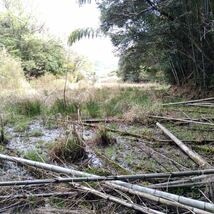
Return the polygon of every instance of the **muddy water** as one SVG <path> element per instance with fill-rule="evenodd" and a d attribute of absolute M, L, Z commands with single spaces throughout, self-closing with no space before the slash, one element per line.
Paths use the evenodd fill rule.
<path fill-rule="evenodd" d="M 12 138 L 9 143 L 8 142 L 7 148 L 11 150 L 17 150 L 20 152 L 25 152 L 36 149 L 36 143 L 40 141 L 41 142 L 45 142 L 49 143 L 53 142 L 56 138 L 63 134 L 63 129 L 59 128 L 52 129 L 48 129 L 44 127 L 41 121 L 33 121 L 29 126 L 27 133 L 19 133 L 15 132 L 13 128 L 9 128 L 7 131 L 12 137 Z M 34 132 L 37 131 L 42 134 L 40 135 L 42 136 L 33 137 L 27 135 Z"/>
<path fill-rule="evenodd" d="M 31 151 L 35 151 L 39 149 L 43 154 L 47 155 L 47 145 L 53 143 L 56 139 L 65 135 L 65 130 L 62 128 L 58 128 L 50 129 L 45 127 L 41 120 L 32 121 L 25 132 L 16 132 L 13 127 L 9 127 L 5 130 L 11 138 L 9 142 L 6 147 L 7 150 L 14 155 L 23 157 L 25 153 Z M 0 174 L 1 180 L 6 180 L 8 177 L 13 178 L 25 178 L 30 179 L 31 175 L 22 167 L 12 162 L 7 162 L 5 161 L 0 168 Z M 96 167 L 102 167 L 102 162 L 91 150 L 89 146 L 86 146 L 86 150 L 88 155 L 87 163 L 91 166 Z M 84 140 L 91 140 L 94 136 L 94 132 L 90 130 L 82 129 L 78 126 L 77 129 L 82 136 Z M 33 136 L 36 131 L 40 135 Z M 65 165 L 68 167 L 72 167 L 72 165 Z"/>
<path fill-rule="evenodd" d="M 10 136 L 10 140 L 7 145 L 6 148 L 7 152 L 13 154 L 11 155 L 23 156 L 25 153 L 36 149 L 38 145 L 38 142 L 43 143 L 49 143 L 53 142 L 56 138 L 63 134 L 63 129 L 59 128 L 53 129 L 49 129 L 45 128 L 41 121 L 37 120 L 39 121 L 32 121 L 27 130 L 28 131 L 22 132 L 16 132 L 14 128 L 9 126 L 6 130 L 7 134 Z M 17 178 L 24 179 L 31 179 L 32 177 L 27 170 L 21 166 L 16 164 L 16 163 L 5 161 L 1 164 L 0 173 L 0 179 L 3 180 L 7 180 L 8 178 L 13 179 Z M 30 136 L 34 131 L 41 133 L 41 136 Z"/>

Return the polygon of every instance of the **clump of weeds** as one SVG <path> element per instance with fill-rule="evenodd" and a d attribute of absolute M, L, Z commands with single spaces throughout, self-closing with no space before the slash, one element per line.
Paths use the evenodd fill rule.
<path fill-rule="evenodd" d="M 76 162 L 87 157 L 85 146 L 83 140 L 79 135 L 75 129 L 73 129 L 68 135 L 62 138 L 58 139 L 58 141 L 52 145 L 52 147 L 50 150 L 50 156 L 53 161 L 62 162 L 60 163 L 67 162 Z"/>

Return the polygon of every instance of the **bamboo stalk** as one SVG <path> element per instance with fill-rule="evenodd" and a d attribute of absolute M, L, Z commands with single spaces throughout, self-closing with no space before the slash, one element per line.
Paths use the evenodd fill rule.
<path fill-rule="evenodd" d="M 214 97 L 210 97 L 212 98 L 198 99 L 198 100 L 184 101 L 179 102 L 169 103 L 161 104 L 164 106 L 174 105 L 178 105 L 192 103 L 197 103 L 201 102 L 206 101 L 214 100 Z"/>
<path fill-rule="evenodd" d="M 187 104 L 187 106 L 201 107 L 208 108 L 214 108 L 214 107 L 213 103 L 212 105 L 208 104 L 204 104 L 200 103 L 202 104 L 194 103 L 190 103 L 192 104 Z"/>
<path fill-rule="evenodd" d="M 109 181 L 104 183 L 110 187 L 112 183 L 117 185 L 120 186 L 129 188 L 140 192 L 144 192 L 153 195 L 164 198 L 170 200 L 176 201 L 182 204 L 190 206 L 207 211 L 209 211 L 214 212 L 214 205 L 210 203 L 200 201 L 181 196 L 176 195 L 160 191 L 145 187 L 137 185 L 135 185 L 120 181 Z M 65 168 L 52 165 L 29 160 L 21 158 L 12 157 L 7 155 L 0 154 L 0 159 L 2 159 L 28 165 L 40 168 L 53 171 L 67 174 L 72 175 L 85 176 L 98 177 L 100 177 L 95 175 L 75 170 Z"/>
<path fill-rule="evenodd" d="M 1 154 L 0 155 L 0 159 L 1 159 L 5 160 L 19 163 L 24 165 L 28 165 L 30 166 L 55 172 L 62 173 L 74 176 L 90 176 L 90 174 L 88 173 L 83 172 L 75 170 L 62 167 L 50 164 L 43 163 L 26 159 L 12 156 Z"/>
<path fill-rule="evenodd" d="M 0 186 L 19 186 L 26 185 L 24 186 L 31 185 L 36 185 L 53 184 L 73 182 L 75 183 L 78 182 L 91 182 L 110 181 L 119 180 L 124 181 L 145 180 L 156 179 L 161 178 L 161 179 L 165 178 L 167 179 L 171 178 L 188 176 L 197 175 L 205 175 L 214 174 L 214 169 L 207 169 L 209 170 L 205 170 L 185 171 L 181 172 L 163 173 L 155 173 L 145 174 L 127 175 L 109 176 L 89 177 L 80 177 L 64 178 L 60 177 L 51 179 L 37 179 L 33 180 L 13 181 L 4 181 L 0 182 Z M 162 183 L 161 182 L 162 186 L 169 184 L 169 185 L 172 183 L 168 182 L 170 183 Z M 155 184 L 157 185 L 152 185 L 152 187 L 156 187 L 160 184 Z"/>
<path fill-rule="evenodd" d="M 180 149 L 184 152 L 197 164 L 201 167 L 206 168 L 209 166 L 210 168 L 210 164 L 200 156 L 200 155 L 193 151 L 189 148 L 181 141 L 177 138 L 167 129 L 162 125 L 160 123 L 156 123 L 157 126 L 171 139 L 175 142 L 177 146 L 179 146 Z"/>
<path fill-rule="evenodd" d="M 201 186 L 199 187 L 210 185 L 208 184 L 213 184 L 213 179 L 212 181 L 208 180 L 207 181 L 205 180 L 206 181 L 196 182 L 189 183 L 177 184 L 169 184 L 171 183 L 164 185 L 157 185 L 159 186 L 153 185 L 149 186 L 149 187 L 157 189 L 168 188 L 166 189 L 173 188 L 177 188 L 192 187 L 197 187 Z"/>
<path fill-rule="evenodd" d="M 111 184 L 112 187 L 118 189 L 122 190 L 128 193 L 136 195 L 158 203 L 165 204 L 165 205 L 177 207 L 187 209 L 189 211 L 191 211 L 197 214 L 211 214 L 211 212 L 209 212 L 199 209 L 185 205 L 182 204 L 175 201 L 165 199 L 165 198 L 158 197 L 153 195 L 142 192 L 136 191 L 132 189 L 126 187 L 122 187 L 115 184 Z"/>
<path fill-rule="evenodd" d="M 197 176 L 185 179 L 177 180 L 173 181 L 169 181 L 161 183 L 160 183 L 153 185 L 148 186 L 152 188 L 154 187 L 158 187 L 161 186 L 159 187 L 170 185 L 179 185 L 196 182 L 205 180 L 210 179 L 210 175 L 201 175 Z"/>
<path fill-rule="evenodd" d="M 125 187 L 129 189 L 134 190 L 138 192 L 142 192 L 145 193 L 158 197 L 166 199 L 172 201 L 176 202 L 199 209 L 213 213 L 214 213 L 214 204 L 209 203 L 193 199 L 182 196 L 177 195 L 165 192 L 150 188 L 137 185 L 131 184 L 125 182 L 119 181 L 114 181 L 113 184 L 118 184 L 118 190 L 120 186 Z M 107 182 L 111 184 L 108 185 L 111 185 L 112 184 L 109 182 Z M 121 189 L 122 191 L 122 188 Z"/>
<path fill-rule="evenodd" d="M 178 121 L 186 123 L 190 123 L 195 124 L 205 125 L 214 126 L 214 123 L 211 123 L 198 121 L 186 119 L 176 118 L 169 117 L 159 116 L 154 116 L 153 115 L 149 116 L 149 117 L 157 119 L 161 119 L 171 121 Z"/>

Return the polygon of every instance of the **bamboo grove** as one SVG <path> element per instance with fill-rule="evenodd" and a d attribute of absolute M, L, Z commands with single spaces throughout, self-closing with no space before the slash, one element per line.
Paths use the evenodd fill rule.
<path fill-rule="evenodd" d="M 104 33 L 110 36 L 114 46 L 115 46 L 120 57 L 120 68 L 118 73 L 124 80 L 139 81 L 142 71 L 150 72 L 163 71 L 167 80 L 171 83 L 179 86 L 188 85 L 194 86 L 198 88 L 211 88 L 214 84 L 214 52 L 213 48 L 214 42 L 214 17 L 213 12 L 214 6 L 214 2 L 210 0 L 152 0 L 123 0 L 119 1 L 115 0 L 103 0 L 97 2 L 101 12 L 101 28 Z M 80 31 L 80 36 L 76 31 L 76 34 L 71 34 L 70 41 L 75 41 L 75 37 L 80 40 L 81 34 L 84 38 L 84 34 Z M 80 1 L 80 3 L 85 3 L 89 1 Z"/>

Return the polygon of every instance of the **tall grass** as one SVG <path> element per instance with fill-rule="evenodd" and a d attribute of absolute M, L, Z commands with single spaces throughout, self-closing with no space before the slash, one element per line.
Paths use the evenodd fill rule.
<path fill-rule="evenodd" d="M 47 114 L 56 114 L 71 115 L 77 119 L 77 115 L 84 119 L 85 118 L 97 118 L 116 117 L 123 118 L 127 120 L 134 120 L 138 118 L 141 118 L 151 112 L 156 112 L 160 111 L 160 106 L 157 100 L 161 100 L 160 96 L 165 92 L 165 89 L 159 85 L 155 86 L 154 84 L 150 86 L 134 85 L 124 84 L 125 86 L 121 84 L 115 85 L 107 85 L 100 87 L 88 85 L 88 86 L 78 88 L 76 83 L 73 88 L 71 83 L 66 91 L 66 103 L 64 102 L 63 83 L 59 88 L 56 84 L 56 88 L 50 87 L 55 80 L 58 81 L 56 77 L 50 76 L 46 76 L 37 80 L 31 81 L 31 85 L 37 90 L 39 96 L 30 96 L 25 99 L 9 97 L 13 107 L 12 110 L 18 114 L 32 116 L 40 115 L 44 109 Z"/>
<path fill-rule="evenodd" d="M 65 103 L 63 99 L 56 99 L 56 100 L 52 106 L 51 105 L 50 112 L 55 114 L 59 113 L 64 114 L 77 114 L 78 110 L 78 104 L 76 103 L 74 103 L 70 101 L 68 101 Z"/>
<path fill-rule="evenodd" d="M 13 107 L 16 113 L 30 117 L 36 116 L 41 114 L 42 113 L 43 105 L 41 101 L 36 99 L 35 100 L 25 99 L 26 100 L 19 101 L 13 105 Z"/>

